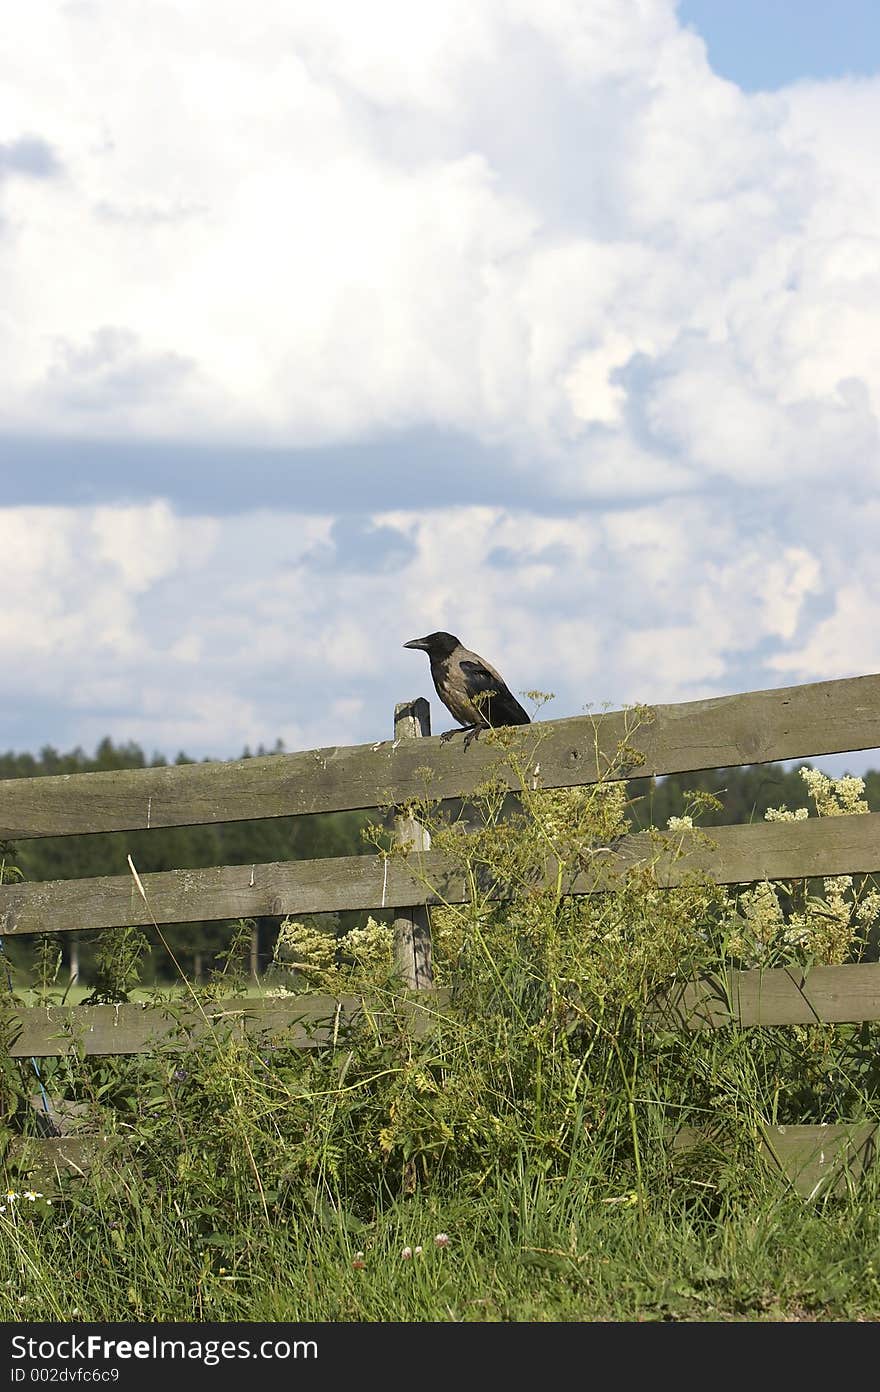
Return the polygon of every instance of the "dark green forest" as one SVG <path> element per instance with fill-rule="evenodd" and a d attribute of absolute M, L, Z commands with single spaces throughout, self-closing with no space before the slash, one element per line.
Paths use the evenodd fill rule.
<path fill-rule="evenodd" d="M 35 881 L 125 873 L 129 853 L 140 872 L 316 858 L 368 853 L 374 848 L 363 837 L 363 828 L 376 817 L 372 812 L 355 812 L 235 822 L 217 825 L 38 839 L 0 847 L 0 859 L 18 868 L 25 879 Z M 698 820 L 705 825 L 760 821 L 769 807 L 809 807 L 809 797 L 797 769 L 774 763 L 631 781 L 628 786 L 633 827 L 665 826 L 670 817 L 686 814 L 693 793 L 712 793 L 721 803 L 719 810 L 701 811 Z M 169 761 L 156 753 L 149 759 L 136 743 L 115 744 L 105 737 L 91 756 L 79 748 L 65 754 L 47 746 L 38 755 L 8 752 L 0 755 L 0 779 L 31 777 L 165 765 Z M 231 923 L 182 924 L 163 931 L 181 966 L 196 979 L 204 979 L 226 955 L 234 932 Z M 264 919 L 253 924 L 248 949 L 250 966 L 262 971 L 271 960 L 278 919 Z M 172 963 L 156 940 L 140 971 L 145 983 L 174 975 Z M 82 934 L 74 948 L 81 981 L 90 981 L 97 934 Z M 11 967 L 27 971 L 28 944 L 9 941 L 6 950 Z M 880 771 L 864 774 L 867 800 L 872 811 L 880 809 Z M 71 941 L 63 942 L 64 966 L 60 979 L 68 978 Z M 345 928 L 361 915 L 327 915 Z M 257 755 L 284 752 L 280 742 L 273 751 L 259 747 Z M 174 761 L 178 764 L 196 762 L 180 752 Z"/>

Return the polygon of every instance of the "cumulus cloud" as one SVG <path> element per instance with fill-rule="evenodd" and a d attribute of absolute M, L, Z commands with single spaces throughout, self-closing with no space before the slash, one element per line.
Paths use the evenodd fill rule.
<path fill-rule="evenodd" d="M 701 39 L 678 25 L 672 0 L 639 4 L 455 0 L 429 15 L 393 0 L 298 3 L 264 0 L 245 17 L 239 5 L 138 7 L 133 0 L 98 0 L 87 6 L 30 5 L 19 18 L 27 60 L 8 72 L 8 118 L 40 131 L 69 171 L 66 181 L 19 180 L 6 196 L 15 230 L 0 251 L 11 293 L 0 335 L 5 371 L 0 406 L 8 429 L 167 437 L 299 447 L 424 426 L 458 430 L 509 450 L 509 469 L 524 473 L 540 458 L 544 491 L 585 497 L 697 490 L 716 475 L 749 488 L 815 478 L 830 456 L 856 486 L 876 477 L 880 370 L 875 327 L 880 298 L 878 195 L 869 136 L 880 113 L 880 82 L 806 84 L 772 95 L 747 95 L 711 71 Z"/>
<path fill-rule="evenodd" d="M 355 532 L 341 531 L 333 516 L 260 511 L 231 518 L 181 518 L 164 503 L 123 508 L 9 509 L 0 513 L 0 582 L 5 598 L 0 630 L 6 660 L 0 678 L 4 730 L 14 730 L 34 702 L 71 741 L 95 742 L 106 733 L 141 740 L 148 748 L 232 757 L 247 743 L 271 745 L 280 736 L 290 748 L 374 740 L 388 733 L 394 702 L 432 691 L 426 665 L 401 644 L 434 628 L 448 628 L 498 664 L 515 690 L 553 693 L 545 716 L 571 715 L 610 703 L 677 701 L 729 690 L 732 668 L 747 674 L 744 687 L 775 685 L 807 667 L 824 676 L 861 671 L 880 615 L 871 593 L 828 575 L 816 542 L 780 549 L 772 528 L 755 529 L 743 546 L 744 521 L 695 498 L 623 513 L 594 511 L 556 519 L 499 507 L 387 512 L 363 519 Z M 857 625 L 851 642 L 843 635 L 858 608 L 873 618 Z M 352 545 L 342 564 L 327 564 L 327 552 Z M 812 623 L 809 606 L 819 603 L 829 612 L 826 622 Z M 435 729 L 450 722 L 434 700 Z"/>

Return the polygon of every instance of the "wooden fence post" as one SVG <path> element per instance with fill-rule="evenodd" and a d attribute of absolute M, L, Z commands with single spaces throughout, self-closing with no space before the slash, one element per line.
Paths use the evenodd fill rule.
<path fill-rule="evenodd" d="M 393 925 L 394 961 L 406 986 L 412 990 L 427 989 L 433 986 L 430 925 L 428 910 L 426 906 L 417 906 L 398 911 Z M 394 716 L 394 740 L 430 736 L 430 708 L 427 699 L 418 698 L 412 701 L 396 704 Z M 394 819 L 394 840 L 399 845 L 410 844 L 415 851 L 430 849 L 430 834 L 411 816 L 396 812 Z"/>

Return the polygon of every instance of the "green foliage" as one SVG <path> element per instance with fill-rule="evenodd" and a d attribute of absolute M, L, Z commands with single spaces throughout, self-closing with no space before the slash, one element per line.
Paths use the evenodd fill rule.
<path fill-rule="evenodd" d="M 727 951 L 745 967 L 766 967 L 796 962 L 808 967 L 817 964 L 833 965 L 856 960 L 873 951 L 877 925 L 880 920 L 880 895 L 873 876 L 840 875 L 812 880 L 771 883 L 765 880 L 733 894 L 727 920 Z M 819 817 L 864 815 L 869 812 L 864 779 L 847 775 L 835 780 L 805 765 L 797 771 Z M 771 823 L 805 821 L 810 813 L 805 806 L 792 810 L 784 806 L 765 810 L 765 819 Z"/>
<path fill-rule="evenodd" d="M 120 1003 L 128 1000 L 131 992 L 141 981 L 141 963 L 150 946 L 147 936 L 138 928 L 126 927 L 103 932 L 100 936 L 94 963 L 94 983 L 92 991 L 86 999 L 85 1004 Z"/>
<path fill-rule="evenodd" d="M 14 882 L 23 879 L 22 872 L 15 863 L 15 848 L 12 842 L 0 840 L 0 884 Z"/>
<path fill-rule="evenodd" d="M 315 919 L 305 921 L 286 919 L 282 922 L 275 947 L 275 965 L 283 972 L 290 974 L 287 979 L 301 988 L 342 992 L 353 985 L 355 990 L 364 990 L 375 976 L 377 986 L 384 986 L 388 981 L 392 956 L 392 934 L 390 926 L 368 916 L 365 924 L 342 932 L 328 931 L 326 927 L 317 925 Z"/>

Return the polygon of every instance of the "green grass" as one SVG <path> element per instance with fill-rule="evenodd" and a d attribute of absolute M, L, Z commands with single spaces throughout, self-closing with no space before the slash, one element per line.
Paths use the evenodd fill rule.
<path fill-rule="evenodd" d="M 880 1312 L 880 1221 L 875 1200 L 843 1201 L 815 1208 L 780 1192 L 749 1203 L 725 1203 L 713 1215 L 659 1199 L 644 1213 L 621 1194 L 619 1202 L 596 1201 L 577 1187 L 519 1175 L 494 1175 L 480 1195 L 465 1199 L 439 1193 L 378 1205 L 374 1219 L 362 1226 L 349 1214 L 326 1203 L 265 1216 L 258 1201 L 226 1217 L 230 1228 L 200 1231 L 184 1185 L 162 1195 L 144 1189 L 124 1171 L 73 1190 L 49 1209 L 39 1200 L 3 1231 L 4 1271 L 0 1309 L 6 1321 L 400 1321 L 875 1320 Z"/>
<path fill-rule="evenodd" d="M 631 1090 L 599 1060 L 574 1108 L 562 1088 L 569 1075 L 544 1067 L 539 1117 L 535 1069 L 505 1096 L 496 1045 L 481 1059 L 465 1000 L 421 1042 L 394 1035 L 390 1025 L 335 1051 L 262 1053 L 255 1043 L 205 1044 L 196 1052 L 117 1059 L 43 1060 L 43 1075 L 51 1096 L 71 1095 L 115 1134 L 116 1146 L 85 1179 L 24 1178 L 8 1159 L 5 1181 L 17 1194 L 0 1217 L 0 1319 L 27 1321 L 407 1321 L 874 1320 L 880 1318 L 880 1193 L 873 1173 L 851 1193 L 805 1201 L 764 1165 L 755 1141 L 753 1107 L 777 1085 L 784 1066 L 804 1083 L 817 1035 L 802 1031 L 802 1056 L 791 1055 L 792 1031 L 730 1031 L 680 1040 L 634 1041 L 622 1027 L 618 1042 L 639 1074 Z M 703 1119 L 722 1127 L 721 1144 L 678 1157 L 667 1143 L 678 1124 Z M 484 1009 L 478 1023 L 484 1037 L 500 1031 L 503 1020 Z M 502 1043 L 505 1068 L 518 1069 L 512 1039 Z M 480 1087 L 494 1104 L 481 1116 Z"/>

